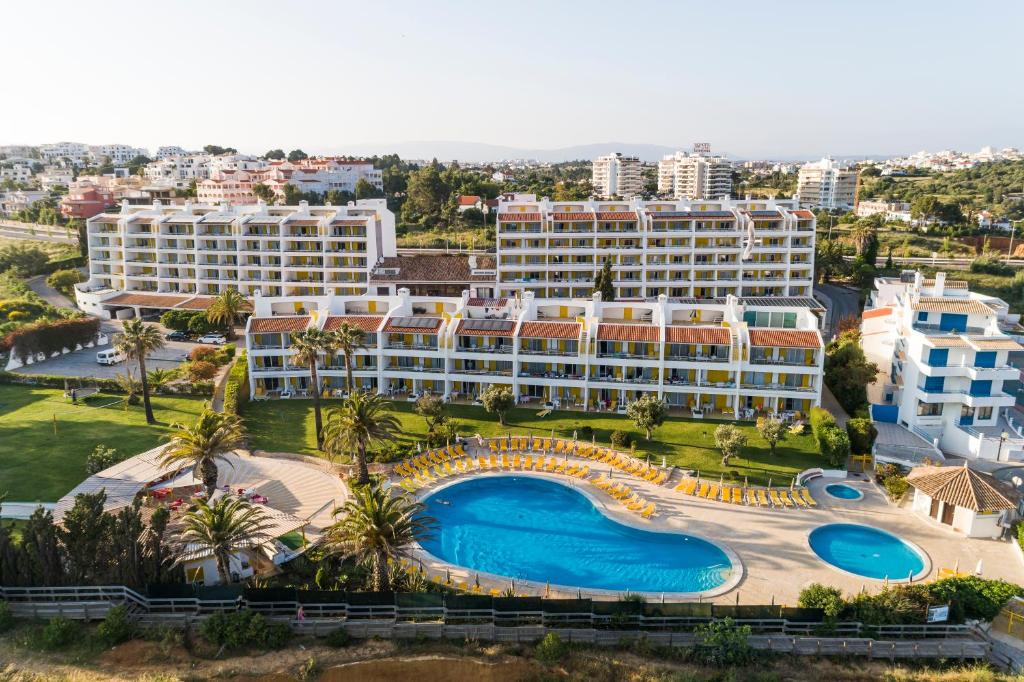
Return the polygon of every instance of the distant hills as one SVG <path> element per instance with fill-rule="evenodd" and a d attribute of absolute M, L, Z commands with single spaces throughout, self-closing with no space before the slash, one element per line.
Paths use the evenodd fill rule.
<path fill-rule="evenodd" d="M 571 146 L 552 149 L 533 149 L 481 143 L 456 141 L 411 141 L 402 143 L 360 144 L 330 149 L 332 153 L 366 155 L 396 153 L 404 159 L 427 159 L 436 158 L 441 161 L 457 160 L 471 162 L 477 162 L 519 159 L 531 159 L 544 162 L 556 162 L 576 160 L 590 160 L 598 156 L 618 151 L 628 156 L 637 156 L 645 161 L 656 161 L 680 148 L 661 145 L 612 142 Z"/>

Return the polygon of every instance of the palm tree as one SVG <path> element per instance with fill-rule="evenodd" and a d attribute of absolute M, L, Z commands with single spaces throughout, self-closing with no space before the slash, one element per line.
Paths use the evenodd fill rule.
<path fill-rule="evenodd" d="M 242 294 L 236 289 L 226 289 L 218 295 L 207 310 L 206 315 L 208 321 L 214 324 L 226 326 L 229 339 L 234 337 L 234 325 L 242 322 L 245 313 L 249 312 L 250 308 L 248 302 Z"/>
<path fill-rule="evenodd" d="M 350 396 L 353 392 L 353 371 L 354 355 L 360 350 L 365 349 L 365 334 L 363 330 L 347 322 L 343 322 L 334 333 L 337 338 L 336 350 L 341 352 L 345 362 L 347 385 L 347 390 Z"/>
<path fill-rule="evenodd" d="M 323 430 L 321 407 L 321 389 L 318 374 L 319 357 L 323 354 L 330 358 L 337 349 L 337 339 L 335 334 L 314 328 L 292 334 L 290 348 L 293 352 L 292 360 L 296 365 L 308 367 L 313 391 L 316 441 L 318 449 L 322 449 L 323 443 L 322 429 Z"/>
<path fill-rule="evenodd" d="M 198 552 L 211 552 L 216 559 L 218 573 L 223 584 L 230 583 L 230 559 L 233 554 L 243 549 L 260 545 L 269 539 L 263 510 L 240 498 L 224 496 L 211 504 L 199 502 L 195 510 L 186 513 L 172 536 L 176 549 L 177 563 L 181 563 L 185 557 L 193 556 Z"/>
<path fill-rule="evenodd" d="M 341 554 L 345 558 L 354 558 L 371 569 L 373 591 L 388 592 L 391 588 L 388 570 L 388 561 L 408 556 L 410 547 L 415 543 L 428 540 L 437 520 L 423 514 L 424 505 L 404 495 L 392 496 L 377 483 L 354 489 L 353 496 L 341 507 L 335 509 L 334 515 L 340 519 L 328 528 L 325 543 L 326 551 Z"/>
<path fill-rule="evenodd" d="M 193 465 L 193 470 L 199 473 L 206 491 L 207 499 L 211 499 L 216 488 L 218 476 L 217 460 L 227 461 L 225 454 L 244 446 L 245 430 L 241 420 L 237 415 L 215 412 L 207 408 L 199 416 L 195 423 L 189 426 L 179 423 L 173 423 L 169 446 L 164 450 L 161 461 L 163 467 Z"/>
<path fill-rule="evenodd" d="M 172 381 L 176 376 L 176 371 L 161 368 L 157 368 L 148 372 L 147 378 L 148 384 L 154 392 L 158 393 Z"/>
<path fill-rule="evenodd" d="M 377 441 L 389 439 L 400 427 L 398 419 L 388 412 L 388 404 L 383 396 L 366 392 L 355 392 L 347 398 L 341 408 L 329 411 L 323 434 L 323 449 L 332 460 L 341 453 L 355 454 L 357 466 L 357 485 L 364 485 L 369 482 L 366 455 L 369 445 Z"/>
<path fill-rule="evenodd" d="M 127 357 L 138 361 L 146 419 L 149 424 L 155 423 L 149 395 L 147 373 L 145 363 L 145 357 L 152 352 L 164 348 L 164 341 L 158 328 L 153 325 L 148 325 L 138 318 L 134 318 L 124 322 L 122 332 L 116 335 L 114 339 L 114 347 Z"/>

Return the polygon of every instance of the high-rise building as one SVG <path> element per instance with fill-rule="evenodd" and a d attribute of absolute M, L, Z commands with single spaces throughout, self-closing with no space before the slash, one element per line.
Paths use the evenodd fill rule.
<path fill-rule="evenodd" d="M 678 152 L 663 157 L 658 166 L 658 193 L 663 196 L 679 199 L 715 199 L 728 198 L 732 189 L 732 163 L 725 158 Z"/>
<path fill-rule="evenodd" d="M 856 200 L 856 194 L 859 171 L 855 168 L 846 166 L 827 157 L 819 161 L 803 165 L 799 171 L 797 192 L 800 206 L 808 208 L 820 208 L 829 210 L 854 208 Z"/>
<path fill-rule="evenodd" d="M 628 198 L 641 194 L 643 187 L 640 159 L 636 157 L 628 157 L 617 152 L 599 157 L 592 162 L 592 185 L 596 196 L 603 198 L 611 198 L 615 197 Z"/>

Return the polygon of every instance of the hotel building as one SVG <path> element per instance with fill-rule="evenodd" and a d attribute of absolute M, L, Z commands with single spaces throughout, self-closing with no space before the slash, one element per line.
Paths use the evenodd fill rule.
<path fill-rule="evenodd" d="M 395 295 L 254 297 L 254 311 L 245 328 L 252 398 L 309 396 L 309 369 L 292 363 L 291 336 L 309 328 L 336 330 L 344 322 L 364 330 L 366 348 L 355 356 L 354 381 L 358 388 L 410 399 L 427 392 L 453 400 L 474 401 L 489 384 L 509 385 L 519 401 L 552 407 L 624 411 L 628 403 L 646 394 L 662 397 L 671 407 L 697 417 L 714 414 L 750 418 L 759 410 L 778 413 L 806 412 L 820 403 L 824 346 L 818 329 L 823 309 L 812 298 L 727 298 L 719 301 L 671 300 L 664 296 L 648 302 L 602 302 L 599 293 L 584 299 L 538 299 L 530 291 L 517 298 L 480 299 L 465 291 L 460 297 L 415 297 L 402 288 Z M 342 355 L 322 359 L 319 374 L 325 396 L 343 393 L 346 374 Z"/>
<path fill-rule="evenodd" d="M 732 164 L 725 157 L 714 157 L 676 152 L 675 154 L 664 156 L 658 166 L 658 195 L 679 199 L 715 199 L 728 198 L 732 190 Z"/>
<path fill-rule="evenodd" d="M 775 296 L 799 297 L 812 295 L 815 219 L 812 212 L 798 209 L 793 200 L 653 201 L 589 201 L 561 202 L 521 195 L 499 202 L 497 218 L 497 287 L 500 297 L 529 291 L 539 298 L 573 298 L 591 295 L 594 278 L 606 260 L 611 262 L 617 299 L 649 299 L 663 294 L 673 298 L 708 298 Z"/>
<path fill-rule="evenodd" d="M 1008 305 L 1000 299 L 970 292 L 966 282 L 947 280 L 945 273 L 937 273 L 934 279 L 925 279 L 920 272 L 906 272 L 900 277 L 878 277 L 862 316 L 862 343 L 868 359 L 879 366 L 881 376 L 868 389 L 874 420 L 895 423 L 913 432 L 945 453 L 966 458 L 1004 461 L 1024 459 L 1024 434 L 1009 410 L 1016 403 L 1012 388 L 1020 380 L 1019 359 L 1023 350 L 1018 315 L 1010 315 Z"/>
<path fill-rule="evenodd" d="M 366 292 L 370 271 L 381 258 L 396 256 L 394 216 L 381 198 L 352 202 L 344 206 L 310 206 L 303 202 L 296 206 L 163 205 L 133 206 L 124 203 L 118 213 L 103 213 L 86 221 L 90 257 L 88 282 L 76 286 L 76 300 L 83 310 L 103 317 L 131 314 L 123 309 L 133 309 L 136 314 L 187 305 L 190 299 L 213 296 L 226 289 L 236 289 L 246 296 L 358 295 Z"/>
<path fill-rule="evenodd" d="M 799 169 L 797 194 L 800 207 L 831 210 L 840 209 L 850 209 L 855 206 L 859 171 L 855 168 L 847 167 L 829 158 L 824 158 L 820 161 L 806 164 Z"/>
<path fill-rule="evenodd" d="M 599 157 L 592 162 L 592 186 L 596 196 L 604 198 L 622 197 L 629 198 L 642 193 L 643 187 L 643 181 L 641 171 L 641 163 L 638 157 L 627 157 L 617 152 L 605 156 Z"/>

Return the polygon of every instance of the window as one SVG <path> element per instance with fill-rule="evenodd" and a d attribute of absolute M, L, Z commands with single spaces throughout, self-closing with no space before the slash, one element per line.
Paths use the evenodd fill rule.
<path fill-rule="evenodd" d="M 987 420 L 992 418 L 993 414 L 993 407 L 991 406 L 977 408 L 976 413 L 976 418 L 980 420 Z"/>
<path fill-rule="evenodd" d="M 941 416 L 942 412 L 942 403 L 937 403 L 933 404 L 920 401 L 919 400 L 917 410 L 917 416 Z"/>

